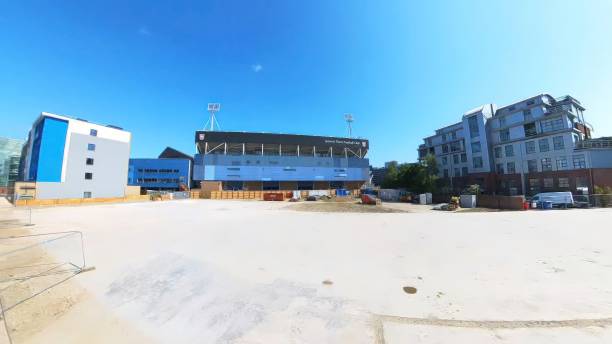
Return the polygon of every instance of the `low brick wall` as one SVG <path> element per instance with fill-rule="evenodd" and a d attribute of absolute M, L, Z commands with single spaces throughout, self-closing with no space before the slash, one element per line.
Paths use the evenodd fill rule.
<path fill-rule="evenodd" d="M 523 204 L 525 200 L 524 196 L 510 196 L 488 195 L 477 195 L 477 206 L 487 208 L 498 209 L 519 210 L 523 209 Z"/>

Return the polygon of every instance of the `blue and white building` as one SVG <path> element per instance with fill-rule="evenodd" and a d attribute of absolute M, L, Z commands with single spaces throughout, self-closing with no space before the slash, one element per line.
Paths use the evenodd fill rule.
<path fill-rule="evenodd" d="M 84 120 L 43 112 L 34 123 L 28 137 L 26 144 L 22 168 L 24 181 L 36 182 L 36 199 L 90 198 L 123 197 L 125 192 L 130 151 L 131 133 L 115 126 L 94 124 Z"/>
<path fill-rule="evenodd" d="M 198 152 L 194 158 L 194 180 L 202 181 L 204 188 L 207 183 L 221 183 L 222 188 L 228 190 L 298 190 L 338 188 L 356 189 L 369 180 L 369 161 L 366 157 L 370 143 L 364 139 L 299 135 L 243 132 L 199 131 L 196 134 L 196 145 Z"/>
<path fill-rule="evenodd" d="M 192 180 L 193 158 L 188 155 L 168 147 L 162 152 L 158 158 L 132 158 L 129 163 L 128 180 L 128 185 L 139 186 L 143 189 L 150 190 L 157 190 L 172 191 L 187 190 L 192 187 Z"/>

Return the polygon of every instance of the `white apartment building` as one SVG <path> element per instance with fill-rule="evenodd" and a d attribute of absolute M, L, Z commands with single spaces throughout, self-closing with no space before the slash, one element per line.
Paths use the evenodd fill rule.
<path fill-rule="evenodd" d="M 436 130 L 436 135 L 424 138 L 424 144 L 419 146 L 419 159 L 423 159 L 427 154 L 434 154 L 440 169 L 439 176 L 451 179 L 451 186 L 455 179 L 470 177 L 490 188 L 502 188 L 514 193 L 524 190 L 533 192 L 544 189 L 577 187 L 588 186 L 581 175 L 570 183 L 570 176 L 553 175 L 554 173 L 576 170 L 582 170 L 602 167 L 592 163 L 592 151 L 584 148 L 583 143 L 591 138 L 592 127 L 584 120 L 584 108 L 579 101 L 570 96 L 555 98 L 547 94 L 542 94 L 499 108 L 493 104 L 487 104 L 464 114 L 461 122 Z M 598 161 L 601 161 L 602 151 L 598 150 Z"/>
<path fill-rule="evenodd" d="M 115 126 L 94 124 L 84 120 L 43 112 L 34 123 L 28 137 L 23 169 L 24 181 L 36 182 L 36 199 L 89 198 L 124 197 L 127 182 L 131 137 L 131 133 Z"/>

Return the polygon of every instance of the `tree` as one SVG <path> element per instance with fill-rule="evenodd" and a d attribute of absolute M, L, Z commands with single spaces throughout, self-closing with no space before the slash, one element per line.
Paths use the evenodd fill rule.
<path fill-rule="evenodd" d="M 438 171 L 438 166 L 434 156 L 432 155 L 427 155 L 421 163 L 408 163 L 397 165 L 393 164 L 389 164 L 385 178 L 382 184 L 382 188 L 404 188 L 415 193 L 432 192 L 436 191 L 440 180 L 437 175 Z"/>

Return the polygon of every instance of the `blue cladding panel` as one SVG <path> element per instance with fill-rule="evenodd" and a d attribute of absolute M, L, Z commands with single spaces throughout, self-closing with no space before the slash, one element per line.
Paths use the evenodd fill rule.
<path fill-rule="evenodd" d="M 39 182 L 61 182 L 62 167 L 68 127 L 68 121 L 58 119 L 49 117 L 45 117 L 43 120 L 39 146 L 35 147 L 36 151 L 32 156 L 37 158 L 32 167 L 36 170 L 35 180 Z"/>
<path fill-rule="evenodd" d="M 239 181 L 366 181 L 369 177 L 369 159 L 349 158 L 313 157 L 277 156 L 244 155 L 240 156 L 224 155 L 205 155 L 197 154 L 195 157 L 194 180 Z"/>
<path fill-rule="evenodd" d="M 135 185 L 147 189 L 179 189 L 180 182 L 190 187 L 191 182 L 189 178 L 191 161 L 187 159 L 161 158 L 163 159 L 129 159 L 128 185 Z"/>

